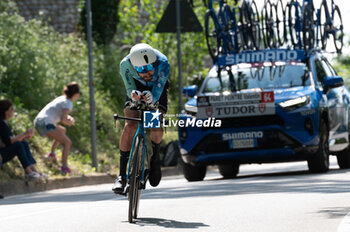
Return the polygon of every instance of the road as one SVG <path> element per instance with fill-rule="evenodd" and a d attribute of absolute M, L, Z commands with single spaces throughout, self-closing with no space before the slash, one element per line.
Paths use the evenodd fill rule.
<path fill-rule="evenodd" d="M 306 162 L 296 163 L 270 164 L 258 165 L 245 165 L 241 167 L 241 171 L 238 178 L 226 180 L 221 178 L 217 172 L 210 171 L 203 182 L 188 182 L 181 176 L 165 177 L 157 188 L 149 187 L 142 195 L 139 218 L 135 224 L 129 224 L 127 220 L 128 202 L 125 197 L 112 195 L 111 184 L 71 188 L 24 195 L 10 196 L 0 201 L 0 232 L 35 232 L 66 231 L 92 232 L 157 231 L 206 231 L 289 232 L 323 232 L 336 231 L 341 232 L 350 231 L 350 202 L 350 170 L 339 170 L 334 159 L 332 159 L 330 172 L 326 174 L 311 174 L 307 172 Z"/>

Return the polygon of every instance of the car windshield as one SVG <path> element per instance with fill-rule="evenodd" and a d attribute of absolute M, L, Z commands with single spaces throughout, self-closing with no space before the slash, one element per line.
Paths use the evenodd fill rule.
<path fill-rule="evenodd" d="M 221 82 L 216 69 L 211 69 L 208 79 L 202 93 L 221 92 L 229 91 L 228 92 L 260 88 L 258 89 L 268 89 L 287 88 L 299 86 L 306 86 L 311 84 L 310 79 L 310 71 L 305 63 L 292 62 L 287 64 L 283 62 L 275 63 L 253 64 L 242 64 L 238 66 L 232 66 L 231 70 L 227 69 L 221 71 Z"/>

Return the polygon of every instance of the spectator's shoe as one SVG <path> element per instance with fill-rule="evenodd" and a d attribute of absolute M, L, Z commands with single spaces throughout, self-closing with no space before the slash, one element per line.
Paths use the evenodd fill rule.
<path fill-rule="evenodd" d="M 48 153 L 46 157 L 51 160 L 53 161 L 57 161 L 57 158 L 55 154 L 51 152 L 49 153 Z"/>
<path fill-rule="evenodd" d="M 43 173 L 39 172 L 41 173 L 39 173 L 42 178 L 46 180 L 49 179 L 50 175 Z"/>
<path fill-rule="evenodd" d="M 115 181 L 114 186 L 113 184 L 112 191 L 116 194 L 126 195 L 125 194 L 126 178 L 125 176 L 119 176 Z"/>
<path fill-rule="evenodd" d="M 61 166 L 60 170 L 62 174 L 62 175 L 71 174 L 71 171 L 69 167 L 65 166 Z"/>
<path fill-rule="evenodd" d="M 158 186 L 159 182 L 160 184 L 161 176 L 161 163 L 159 157 L 160 156 L 153 155 L 151 158 L 150 166 L 149 181 L 151 186 L 154 187 Z"/>
<path fill-rule="evenodd" d="M 25 175 L 26 182 L 27 181 L 34 181 L 40 179 L 40 177 L 41 177 L 39 173 L 32 171 L 32 172 Z"/>

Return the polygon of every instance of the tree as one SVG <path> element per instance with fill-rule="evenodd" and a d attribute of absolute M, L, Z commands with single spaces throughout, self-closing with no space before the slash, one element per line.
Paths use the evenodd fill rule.
<path fill-rule="evenodd" d="M 118 8 L 120 0 L 91 0 L 92 22 L 92 30 L 93 40 L 99 45 L 108 45 L 112 40 L 117 30 L 117 25 L 119 21 L 118 12 Z M 81 32 L 85 34 L 87 30 L 86 25 L 87 22 L 86 17 L 86 1 L 82 1 L 84 2 L 80 17 Z"/>

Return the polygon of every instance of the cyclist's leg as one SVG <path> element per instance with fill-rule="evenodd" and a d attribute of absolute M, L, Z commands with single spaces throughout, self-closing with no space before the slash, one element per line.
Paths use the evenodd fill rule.
<path fill-rule="evenodd" d="M 163 135 L 163 129 L 161 128 L 152 128 L 150 131 L 150 136 L 152 144 L 152 152 L 153 152 L 150 163 L 151 167 L 149 178 L 149 179 L 151 186 L 156 187 L 159 183 L 161 179 L 161 164 L 159 155 L 160 149 L 160 145 Z M 168 89 L 168 81 L 166 84 L 159 100 L 159 108 L 162 113 L 162 119 L 165 112 L 166 114 L 167 109 L 167 105 L 168 99 L 167 95 Z"/>
<path fill-rule="evenodd" d="M 132 139 L 137 129 L 137 122 L 127 120 L 126 119 L 125 124 L 120 140 L 119 146 L 120 150 L 126 151 L 130 151 L 132 144 Z M 127 107 L 125 108 L 124 109 L 124 113 L 125 117 L 129 117 L 138 118 L 139 114 L 138 111 L 134 110 L 132 110 L 128 107 Z"/>

